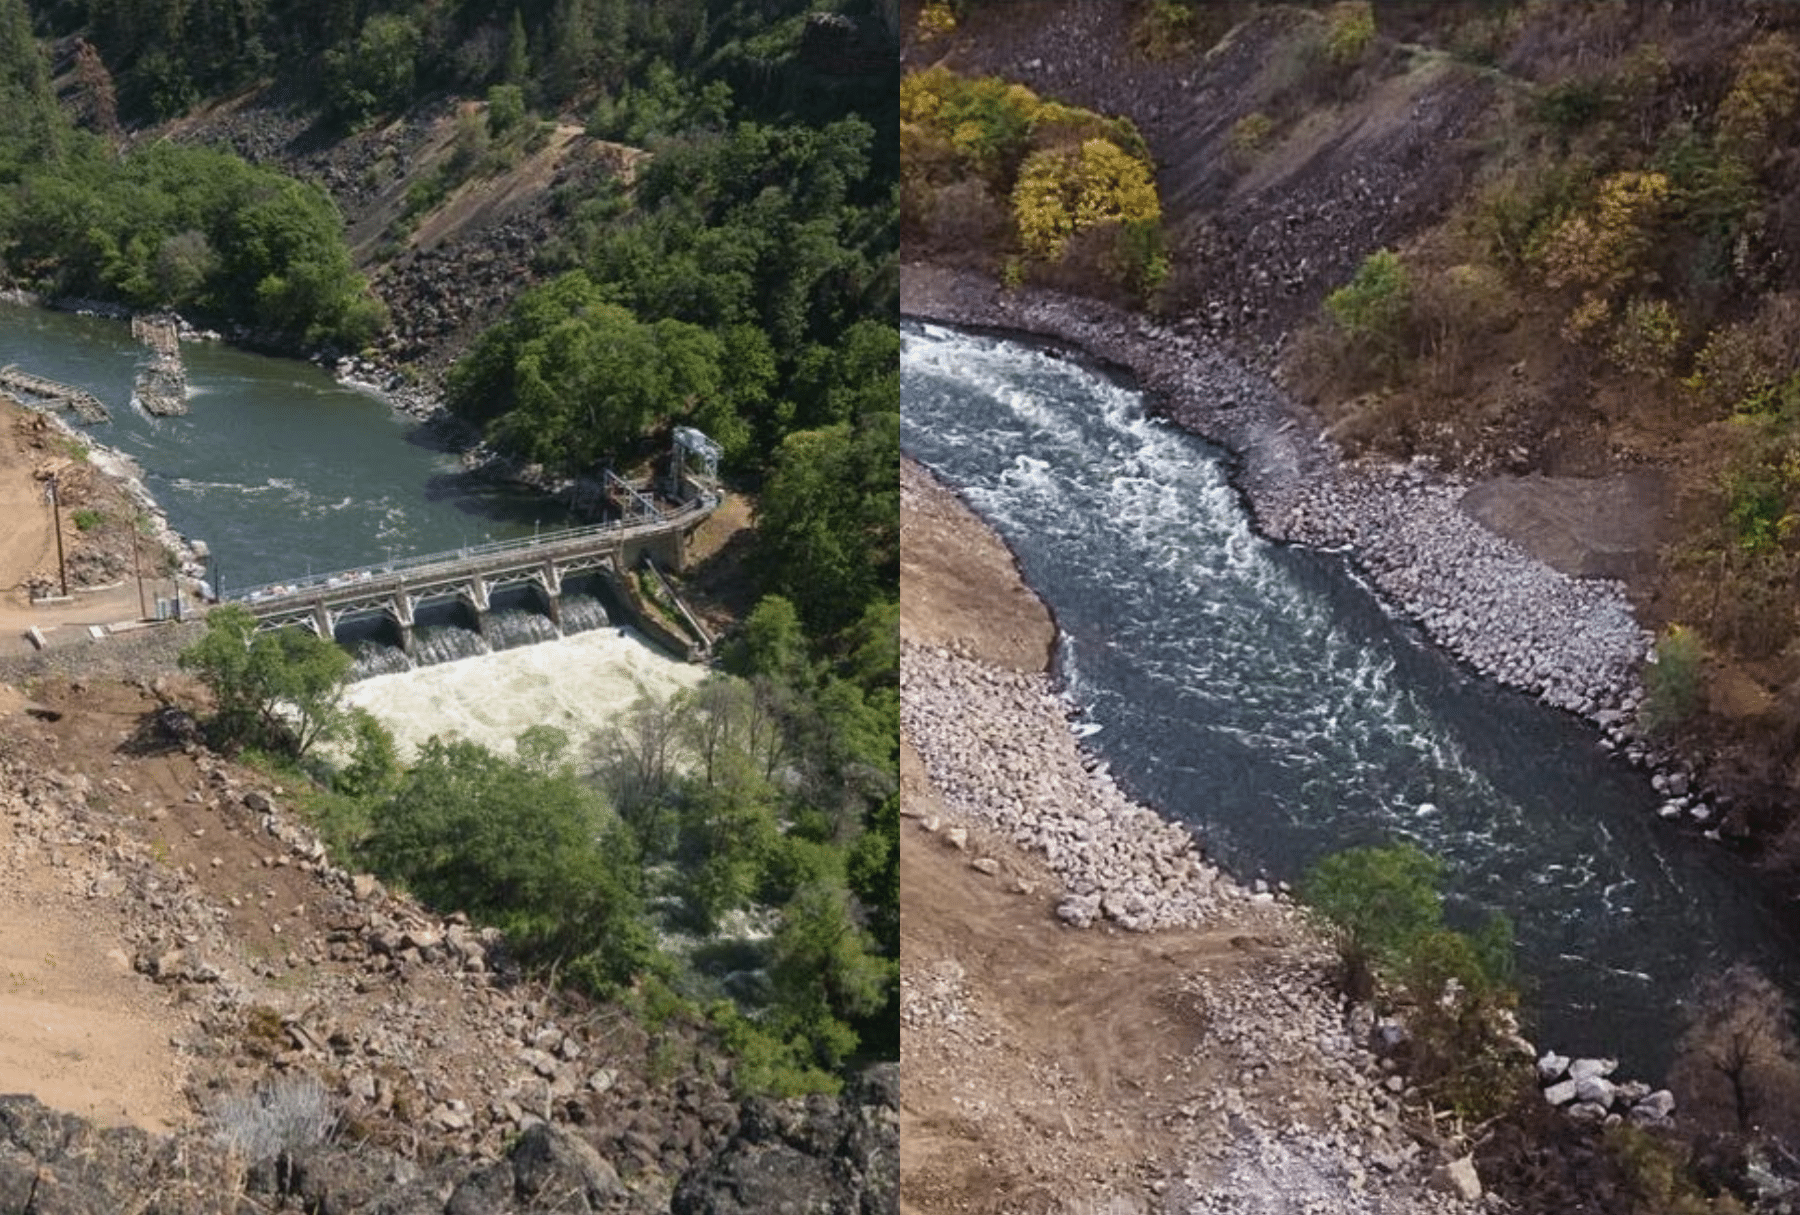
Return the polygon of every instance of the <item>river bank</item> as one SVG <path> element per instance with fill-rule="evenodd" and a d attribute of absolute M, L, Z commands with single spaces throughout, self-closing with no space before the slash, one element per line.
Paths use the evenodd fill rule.
<path fill-rule="evenodd" d="M 1430 639 L 1481 673 L 1615 732 L 1629 722 L 1644 695 L 1637 671 L 1652 639 L 1636 622 L 1621 582 L 1573 578 L 1548 566 L 1462 512 L 1457 505 L 1467 486 L 1420 464 L 1402 466 L 1348 461 L 1274 382 L 1191 336 L 1108 305 L 1033 289 L 1006 291 L 972 273 L 911 264 L 902 269 L 902 314 L 923 320 L 1019 332 L 1060 343 L 1128 371 L 1171 421 L 1238 454 L 1234 478 L 1260 533 L 1272 540 L 1347 550 L 1383 598 L 1422 627 Z"/>
<path fill-rule="evenodd" d="M 927 471 L 902 461 L 902 983 L 902 1213 L 994 1205 L 1038 1211 L 1232 1210 L 1245 1193 L 1294 1208 L 1414 1215 L 1482 1210 L 1468 1195 L 1431 1189 L 1451 1184 L 1440 1152 L 1420 1147 L 1404 1086 L 1345 1024 L 1323 976 L 1330 951 L 1290 902 L 1240 885 L 1197 853 L 1191 835 L 1129 801 L 1081 748 L 1047 672 L 1053 623 L 997 536 Z"/>

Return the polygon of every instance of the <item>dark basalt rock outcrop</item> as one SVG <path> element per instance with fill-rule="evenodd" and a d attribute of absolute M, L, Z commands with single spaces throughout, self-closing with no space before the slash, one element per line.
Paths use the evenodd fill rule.
<path fill-rule="evenodd" d="M 520 1134 L 503 1160 L 484 1162 L 452 1154 L 428 1164 L 345 1137 L 249 1162 L 202 1130 L 159 1137 L 134 1128 L 98 1128 L 76 1116 L 50 1110 L 30 1096 L 0 1096 L 0 1212 L 36 1215 L 212 1215 L 299 1211 L 314 1215 L 568 1215 L 647 1215 L 665 1208 L 686 1215 L 789 1212 L 822 1215 L 873 1215 L 898 1209 L 898 1064 L 871 1068 L 840 1100 L 821 1097 L 781 1102 L 753 1098 L 744 1104 L 735 1136 L 681 1179 L 668 1208 L 653 1194 L 634 1192 L 595 1146 L 569 1129 L 539 1123 Z"/>
<path fill-rule="evenodd" d="M 677 1215 L 872 1215 L 898 1209 L 898 1064 L 881 1064 L 861 1076 L 838 1101 L 823 1097 L 780 1103 L 753 1098 L 744 1105 L 736 1134 L 714 1157 L 688 1172 L 674 1194 L 671 1210 Z"/>

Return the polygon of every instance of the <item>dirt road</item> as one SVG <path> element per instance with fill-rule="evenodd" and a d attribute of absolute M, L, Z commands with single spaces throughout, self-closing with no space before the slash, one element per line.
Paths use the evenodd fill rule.
<path fill-rule="evenodd" d="M 902 834 L 903 1059 L 901 1141 L 904 1212 L 1052 1212 L 1100 1209 L 1101 1195 L 1148 1187 L 1177 1153 L 1177 1092 L 1207 1083 L 1196 1055 L 1202 1013 L 1184 990 L 1184 979 L 1198 968 L 1237 968 L 1247 956 L 1219 933 L 1175 932 L 1150 935 L 1070 930 L 1053 916 L 1060 888 L 1038 859 L 976 827 L 963 851 L 914 824 Z M 1018 578 L 1010 552 L 950 493 L 908 462 L 902 476 L 902 626 L 905 637 L 927 644 L 963 643 L 984 661 L 1015 670 L 1043 670 L 1055 635 L 1047 610 Z M 903 807 L 914 820 L 945 812 L 911 746 L 903 749 Z M 971 867 L 971 859 L 994 861 L 992 876 Z"/>

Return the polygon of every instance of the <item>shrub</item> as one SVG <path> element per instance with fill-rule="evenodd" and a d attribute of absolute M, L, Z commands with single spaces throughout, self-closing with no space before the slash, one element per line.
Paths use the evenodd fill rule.
<path fill-rule="evenodd" d="M 1540 88 L 1532 98 L 1531 109 L 1533 120 L 1564 136 L 1576 133 L 1605 114 L 1608 107 L 1608 92 L 1603 81 L 1595 79 L 1578 79 L 1558 82 Z"/>
<path fill-rule="evenodd" d="M 1341 69 L 1353 67 L 1361 60 L 1374 38 L 1375 28 L 1372 5 L 1366 0 L 1350 0 L 1334 6 L 1327 15 L 1328 24 L 1324 44 L 1325 59 L 1332 65 Z"/>
<path fill-rule="evenodd" d="M 1682 338 L 1681 326 L 1669 304 L 1661 300 L 1638 299 L 1631 302 L 1613 329 L 1613 338 L 1608 352 L 1613 362 L 1624 370 L 1660 377 L 1668 373 Z"/>
<path fill-rule="evenodd" d="M 1274 119 L 1258 110 L 1245 115 L 1235 122 L 1228 138 L 1228 146 L 1233 157 L 1242 163 L 1247 163 L 1264 150 L 1275 130 Z"/>
<path fill-rule="evenodd" d="M 954 9 L 946 0 L 928 0 L 921 8 L 917 22 L 918 36 L 926 42 L 954 32 L 956 26 L 956 19 Z"/>
<path fill-rule="evenodd" d="M 1409 844 L 1385 848 L 1353 848 L 1325 858 L 1314 867 L 1301 888 L 1304 899 L 1333 927 L 1342 963 L 1341 985 L 1355 999 L 1366 999 L 1373 991 L 1377 970 L 1397 968 L 1416 941 L 1439 926 L 1443 911 L 1437 884 L 1444 870 L 1441 862 Z"/>
<path fill-rule="evenodd" d="M 1540 256 L 1545 284 L 1552 289 L 1578 285 L 1606 294 L 1644 273 L 1655 227 L 1670 190 L 1669 178 L 1662 173 L 1627 171 L 1603 179 L 1591 207 L 1567 218 L 1551 233 Z"/>
<path fill-rule="evenodd" d="M 282 1076 L 251 1094 L 226 1096 L 214 1107 L 215 1138 L 248 1163 L 255 1164 L 299 1154 L 326 1141 L 338 1122 L 328 1092 L 311 1076 Z"/>
<path fill-rule="evenodd" d="M 1152 59 L 1171 59 L 1190 49 L 1194 42 L 1198 25 L 1195 7 L 1180 0 L 1151 0 L 1132 28 L 1132 42 L 1141 53 Z"/>
<path fill-rule="evenodd" d="M 71 516 L 72 520 L 77 528 L 83 532 L 90 531 L 100 526 L 105 520 L 105 515 L 99 510 L 88 508 L 83 508 L 74 511 Z"/>
<path fill-rule="evenodd" d="M 1786 126 L 1800 98 L 1800 53 L 1786 33 L 1777 32 L 1755 40 L 1740 52 L 1734 84 L 1716 111 L 1717 144 L 1722 153 L 1753 165 L 1765 158 L 1772 148 L 1776 134 Z"/>
<path fill-rule="evenodd" d="M 1461 263 L 1422 278 L 1414 287 L 1411 322 L 1419 330 L 1423 348 L 1431 357 L 1440 389 L 1456 386 L 1483 338 L 1505 332 L 1515 325 L 1521 308 L 1517 296 L 1497 270 L 1481 264 Z"/>
<path fill-rule="evenodd" d="M 1748 414 L 1767 414 L 1780 395 L 1778 389 L 1800 377 L 1800 349 L 1791 338 L 1800 328 L 1800 295 L 1790 292 L 1765 298 L 1755 317 L 1715 329 L 1695 358 L 1693 373 L 1683 384 L 1708 410 L 1721 413 L 1731 409 Z"/>
<path fill-rule="evenodd" d="M 1583 159 L 1558 159 L 1504 173 L 1484 188 L 1479 195 L 1470 225 L 1496 265 L 1515 270 L 1536 262 L 1553 232 L 1577 209 L 1591 185 L 1592 169 Z"/>
<path fill-rule="evenodd" d="M 1366 257 L 1350 282 L 1327 296 L 1325 306 L 1332 319 L 1346 334 L 1367 344 L 1374 361 L 1397 365 L 1402 356 L 1411 308 L 1412 292 L 1410 278 L 1404 263 L 1392 250 L 1382 249 Z"/>
<path fill-rule="evenodd" d="M 1439 886 L 1443 864 L 1410 844 L 1354 848 L 1318 862 L 1302 885 L 1303 896 L 1332 929 L 1338 944 L 1344 990 L 1355 1000 L 1374 994 L 1377 977 L 1387 981 L 1387 995 L 1405 1006 L 1412 1035 L 1411 1063 L 1414 1080 L 1467 1117 L 1489 1117 L 1511 1100 L 1520 1081 L 1512 1046 L 1511 925 L 1503 916 L 1493 916 L 1477 934 L 1466 934 L 1444 927 Z"/>
<path fill-rule="evenodd" d="M 1646 663 L 1643 676 L 1646 692 L 1643 714 L 1645 725 L 1654 732 L 1667 731 L 1685 722 L 1698 706 L 1703 669 L 1704 651 L 1698 636 L 1693 630 L 1678 624 L 1671 624 L 1654 646 L 1654 660 Z"/>

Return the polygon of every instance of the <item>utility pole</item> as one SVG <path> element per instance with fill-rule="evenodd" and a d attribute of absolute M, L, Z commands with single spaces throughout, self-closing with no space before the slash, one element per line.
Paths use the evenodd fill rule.
<path fill-rule="evenodd" d="M 60 522 L 60 507 L 57 495 L 57 483 L 56 476 L 53 472 L 49 478 L 49 491 L 53 514 L 53 529 L 56 538 L 59 567 L 59 577 L 62 597 L 66 599 L 69 595 L 67 584 L 66 565 Z"/>
<path fill-rule="evenodd" d="M 134 525 L 133 532 L 134 568 L 140 605 L 140 620 L 148 620 L 148 612 L 141 566 L 141 535 Z"/>

